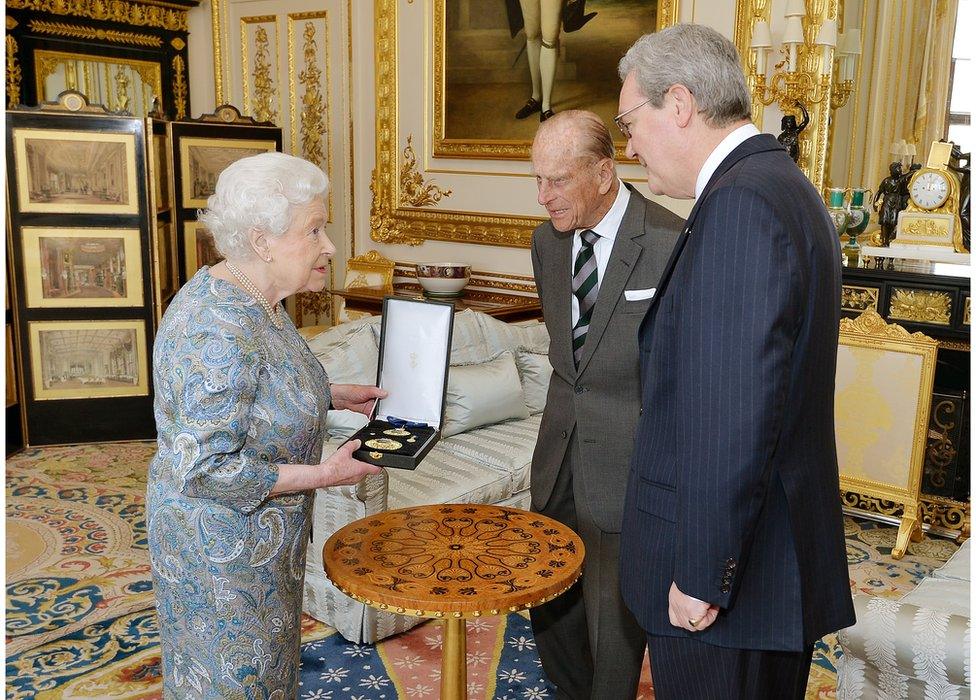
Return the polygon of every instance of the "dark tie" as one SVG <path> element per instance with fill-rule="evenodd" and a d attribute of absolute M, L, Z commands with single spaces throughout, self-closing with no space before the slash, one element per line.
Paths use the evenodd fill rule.
<path fill-rule="evenodd" d="M 576 257 L 573 275 L 573 292 L 578 301 L 579 309 L 579 318 L 573 329 L 573 352 L 575 364 L 578 368 L 580 360 L 594 306 L 599 292 L 597 263 L 593 246 L 600 236 L 591 230 L 587 229 L 581 232 L 581 247 Z"/>

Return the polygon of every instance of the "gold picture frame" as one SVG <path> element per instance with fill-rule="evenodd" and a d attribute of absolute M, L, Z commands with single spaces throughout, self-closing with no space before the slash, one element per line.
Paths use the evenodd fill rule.
<path fill-rule="evenodd" d="M 184 268 L 185 276 L 188 281 L 203 265 L 212 265 L 223 259 L 213 242 L 213 237 L 201 222 L 195 221 L 186 221 L 184 223 L 183 238 L 185 255 Z"/>
<path fill-rule="evenodd" d="M 8 323 L 5 327 L 6 344 L 5 349 L 5 368 L 6 366 L 5 381 L 6 408 L 19 403 L 18 393 L 17 372 L 15 366 L 15 361 L 13 335 L 13 325 Z"/>
<path fill-rule="evenodd" d="M 516 88 L 510 82 L 521 74 L 527 79 L 524 30 L 517 30 L 511 40 L 499 35 L 493 56 L 514 54 L 517 47 L 523 45 L 516 55 L 516 65 L 484 65 L 485 53 L 472 50 L 470 42 L 484 43 L 486 31 L 475 21 L 467 36 L 457 26 L 461 17 L 471 14 L 462 10 L 459 0 L 434 0 L 433 61 L 434 88 L 433 125 L 433 157 L 478 159 L 525 160 L 530 158 L 531 142 L 539 123 L 538 114 L 517 121 L 513 115 L 531 94 L 531 84 L 524 79 Z M 605 75 L 587 81 L 562 77 L 561 72 L 578 74 L 577 61 L 557 72 L 553 93 L 553 110 L 586 109 L 597 112 L 609 125 L 616 113 L 619 84 L 616 78 L 616 64 L 633 42 L 645 33 L 673 25 L 677 18 L 677 0 L 647 0 L 641 4 L 608 0 L 578 32 L 565 32 L 566 21 L 560 22 L 558 69 L 564 68 L 569 55 L 586 56 L 587 62 L 604 66 Z M 507 133 L 504 137 L 485 138 L 447 133 L 477 131 L 486 127 Z M 626 142 L 614 128 L 616 157 L 620 160 L 626 159 Z M 462 99 L 451 99 L 455 90 L 464 94 Z M 501 115 L 485 115 L 496 107 Z M 465 60 L 470 64 L 456 66 L 450 64 Z M 477 96 L 478 88 L 491 92 Z M 594 69 L 581 65 L 587 74 Z M 452 41 L 451 32 L 459 35 Z"/>
<path fill-rule="evenodd" d="M 858 494 L 903 505 L 903 513 L 892 557 L 900 560 L 910 542 L 921 539 L 920 496 L 938 343 L 921 333 L 910 333 L 900 326 L 888 323 L 870 308 L 856 319 L 841 319 L 835 393 L 836 438 L 841 490 L 847 492 L 846 505 L 855 508 Z"/>
<path fill-rule="evenodd" d="M 208 198 L 213 192 L 219 174 L 230 164 L 247 156 L 279 150 L 275 140 L 256 140 L 209 138 L 185 136 L 179 139 L 180 155 L 180 168 L 183 188 L 181 205 L 185 208 L 206 207 Z"/>
<path fill-rule="evenodd" d="M 143 288 L 143 269 L 139 229 L 22 227 L 21 231 L 27 308 L 141 307 L 144 303 Z"/>
<path fill-rule="evenodd" d="M 25 128 L 14 128 L 13 137 L 19 210 L 24 213 L 139 214 L 139 194 L 136 184 L 136 134 L 127 133 L 93 132 Z"/>
<path fill-rule="evenodd" d="M 448 168 L 445 162 L 432 163 L 438 133 L 436 115 L 444 109 L 443 87 L 434 79 L 428 93 L 423 80 L 418 83 L 417 75 L 434 77 L 436 60 L 444 64 L 444 0 L 416 3 L 399 0 L 374 0 L 376 161 L 371 183 L 370 236 L 377 243 L 417 245 L 430 240 L 519 248 L 529 248 L 533 230 L 546 219 L 534 214 L 475 211 L 464 206 L 445 208 L 452 190 L 428 179 L 428 172 L 458 174 L 474 187 L 481 181 L 529 174 L 525 162 L 515 162 L 504 173 L 495 168 L 482 169 L 483 163 L 464 171 Z M 452 158 L 523 161 L 530 150 L 527 144 L 494 144 L 491 148 L 471 142 L 450 144 L 456 154 L 444 154 L 445 143 L 437 147 L 437 153 Z M 659 27 L 672 25 L 678 19 L 678 0 L 659 0 Z M 509 193 L 514 190 L 506 182 L 498 189 Z M 533 202 L 536 196 L 533 189 L 526 201 Z M 615 82 L 615 74 L 606 78 Z"/>
<path fill-rule="evenodd" d="M 28 323 L 29 351 L 33 396 L 36 401 L 147 396 L 149 392 L 148 361 L 145 321 L 140 320 L 33 321 Z"/>
<path fill-rule="evenodd" d="M 168 158 L 168 151 L 167 136 L 163 134 L 151 134 L 152 150 L 152 160 L 150 171 L 153 182 L 153 188 L 156 212 L 163 211 L 170 208 L 172 199 L 169 178 L 170 166 Z"/>

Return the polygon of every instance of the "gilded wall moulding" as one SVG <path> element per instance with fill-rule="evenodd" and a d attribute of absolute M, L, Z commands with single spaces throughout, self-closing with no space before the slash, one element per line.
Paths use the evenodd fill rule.
<path fill-rule="evenodd" d="M 29 24 L 31 30 L 38 33 L 59 36 L 123 44 L 156 47 L 162 46 L 162 39 L 152 35 L 121 31 L 100 29 L 75 25 L 59 22 L 52 22 L 41 20 L 31 20 Z"/>
<path fill-rule="evenodd" d="M 188 31 L 187 9 L 182 7 L 140 3 L 121 0 L 7 0 L 6 4 L 8 8 L 30 10 L 58 15 L 77 16 L 138 26 L 150 26 L 175 31 Z"/>
<path fill-rule="evenodd" d="M 443 189 L 432 183 L 426 183 L 417 168 L 416 156 L 412 146 L 412 135 L 408 135 L 407 144 L 403 151 L 403 163 L 400 169 L 400 204 L 404 206 L 419 207 L 432 206 L 438 204 L 442 198 L 451 196 L 453 190 Z"/>
<path fill-rule="evenodd" d="M 175 109 L 176 119 L 181 120 L 187 118 L 187 102 L 188 90 L 185 63 L 182 56 L 178 55 L 173 58 L 172 64 L 174 77 L 173 82 L 174 103 Z"/>
<path fill-rule="evenodd" d="M 20 103 L 20 89 L 22 76 L 22 72 L 17 55 L 17 43 L 13 36 L 8 35 L 6 38 L 6 56 L 7 60 L 6 71 L 6 85 L 8 101 L 7 104 L 8 108 L 16 108 Z"/>
<path fill-rule="evenodd" d="M 326 112 L 326 106 L 321 88 L 322 72 L 318 65 L 317 46 L 315 39 L 315 25 L 308 20 L 303 28 L 303 50 L 304 64 L 298 79 L 303 88 L 300 128 L 302 152 L 304 157 L 314 163 L 321 164 L 325 162 L 325 156 L 323 148 L 323 135 Z"/>
<path fill-rule="evenodd" d="M 241 76 L 243 84 L 243 108 L 245 113 L 254 114 L 257 121 L 276 123 L 278 119 L 278 91 L 276 83 L 278 73 L 278 32 L 277 17 L 273 15 L 240 17 Z M 254 53 L 253 66 L 250 57 L 252 49 Z M 274 36 L 269 36 L 269 25 Z"/>
<path fill-rule="evenodd" d="M 895 288 L 892 294 L 888 316 L 895 319 L 949 326 L 951 317 L 951 299 L 950 294 L 946 292 L 913 289 Z"/>

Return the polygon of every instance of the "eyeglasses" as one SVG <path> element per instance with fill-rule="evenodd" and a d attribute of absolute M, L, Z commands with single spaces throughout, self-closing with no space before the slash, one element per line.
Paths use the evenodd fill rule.
<path fill-rule="evenodd" d="M 641 107 L 650 103 L 652 99 L 648 99 L 634 107 L 623 112 L 614 117 L 613 120 L 625 139 L 630 140 L 631 136 L 630 126 L 622 121 L 622 118 L 635 111 Z"/>

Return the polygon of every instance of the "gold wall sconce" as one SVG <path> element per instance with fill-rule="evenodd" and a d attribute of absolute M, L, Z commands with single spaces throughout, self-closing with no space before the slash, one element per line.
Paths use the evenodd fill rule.
<path fill-rule="evenodd" d="M 853 92 L 856 61 L 860 51 L 860 30 L 854 27 L 838 35 L 837 20 L 826 16 L 825 0 L 787 0 L 784 13 L 785 27 L 780 43 L 781 61 L 772 66 L 772 73 L 767 83 L 768 56 L 775 48 L 768 20 L 760 19 L 753 24 L 750 45 L 755 61 L 749 63 L 751 75 L 747 76 L 752 87 L 754 96 L 766 106 L 776 102 L 784 113 L 795 113 L 797 101 L 809 106 L 822 104 L 827 99 L 832 110 L 845 105 Z"/>

